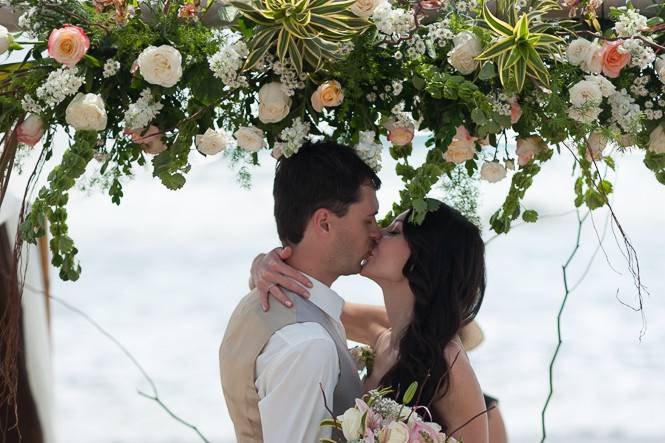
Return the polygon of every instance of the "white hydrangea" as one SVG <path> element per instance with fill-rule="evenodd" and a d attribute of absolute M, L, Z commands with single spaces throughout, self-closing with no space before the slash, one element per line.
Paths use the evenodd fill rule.
<path fill-rule="evenodd" d="M 221 47 L 218 52 L 207 58 L 209 65 L 214 77 L 221 79 L 224 84 L 230 88 L 235 89 L 248 86 L 246 77 L 238 74 L 243 65 L 245 60 L 249 53 L 248 49 L 239 33 L 230 33 Z"/>
<path fill-rule="evenodd" d="M 396 96 L 399 96 L 403 90 L 403 85 L 402 81 L 398 80 L 393 80 L 392 83 L 393 94 Z"/>
<path fill-rule="evenodd" d="M 292 125 L 282 130 L 279 137 L 280 141 L 276 142 L 273 149 L 273 155 L 277 157 L 283 156 L 287 158 L 298 152 L 309 135 L 310 125 L 299 117 L 294 119 Z"/>
<path fill-rule="evenodd" d="M 384 2 L 377 6 L 372 15 L 372 20 L 376 26 L 378 31 L 386 35 L 391 36 L 406 37 L 415 25 L 414 17 L 412 13 L 406 10 L 399 8 L 393 8 L 389 2 Z"/>
<path fill-rule="evenodd" d="M 31 95 L 26 95 L 23 99 L 21 103 L 22 109 L 28 113 L 39 114 L 43 112 L 43 108 Z"/>
<path fill-rule="evenodd" d="M 361 131 L 359 134 L 359 143 L 354 148 L 361 159 L 376 172 L 381 171 L 381 156 L 383 145 L 376 141 L 376 135 L 374 131 Z"/>
<path fill-rule="evenodd" d="M 281 87 L 284 93 L 289 96 L 293 96 L 295 94 L 295 90 L 305 88 L 305 81 L 307 78 L 307 74 L 303 73 L 298 74 L 292 65 L 289 59 L 288 59 L 283 63 L 277 60 L 273 60 L 268 63 L 269 69 L 271 69 L 280 76 Z"/>
<path fill-rule="evenodd" d="M 631 61 L 630 66 L 637 67 L 642 70 L 652 65 L 652 64 L 656 59 L 656 55 L 653 49 L 647 46 L 641 41 L 637 39 L 628 39 L 623 42 L 621 46 L 621 51 L 629 53 L 631 56 Z"/>
<path fill-rule="evenodd" d="M 30 7 L 19 17 L 17 23 L 19 28 L 25 33 L 25 37 L 29 39 L 35 39 L 38 34 L 38 25 L 35 21 L 35 16 L 38 11 L 38 7 Z"/>
<path fill-rule="evenodd" d="M 422 37 L 416 34 L 407 42 L 408 47 L 406 51 L 409 59 L 414 60 L 418 59 L 418 58 L 426 53 L 427 48 L 425 42 Z"/>
<path fill-rule="evenodd" d="M 135 103 L 130 104 L 124 116 L 125 127 L 130 130 L 135 130 L 148 127 L 150 123 L 159 113 L 163 107 L 163 104 L 153 98 L 150 89 L 146 88 L 141 93 L 141 95 Z"/>
<path fill-rule="evenodd" d="M 64 66 L 59 69 L 50 73 L 43 85 L 37 88 L 36 93 L 37 99 L 44 103 L 47 108 L 52 108 L 63 102 L 67 97 L 76 94 L 84 82 L 84 78 L 77 75 L 77 68 Z"/>
<path fill-rule="evenodd" d="M 105 62 L 103 69 L 103 77 L 105 78 L 109 78 L 116 75 L 119 71 L 121 66 L 120 64 L 117 60 L 113 59 L 110 59 Z"/>
<path fill-rule="evenodd" d="M 615 24 L 614 29 L 618 36 L 624 38 L 633 36 L 639 34 L 641 30 L 648 28 L 647 18 L 639 13 L 639 11 L 630 9 L 623 13 Z"/>
<path fill-rule="evenodd" d="M 636 78 L 630 88 L 631 93 L 635 96 L 645 97 L 650 94 L 646 86 L 649 82 L 652 77 L 648 75 Z"/>
<path fill-rule="evenodd" d="M 634 98 L 630 96 L 626 90 L 622 89 L 609 98 L 609 102 L 611 106 L 612 114 L 612 120 L 620 126 L 625 133 L 631 134 L 640 132 L 641 128 L 640 120 L 641 120 L 643 114 L 638 104 L 636 104 Z"/>

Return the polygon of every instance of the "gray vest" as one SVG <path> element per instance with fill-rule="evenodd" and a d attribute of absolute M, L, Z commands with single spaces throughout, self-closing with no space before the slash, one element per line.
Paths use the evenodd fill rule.
<path fill-rule="evenodd" d="M 313 303 L 294 294 L 287 292 L 294 304 L 293 308 L 289 309 L 276 302 L 271 303 L 271 309 L 267 313 L 262 310 L 258 294 L 254 290 L 242 299 L 231 316 L 220 349 L 220 371 L 224 395 L 235 430 L 238 443 L 258 443 L 263 441 L 261 423 L 258 406 L 259 397 L 255 387 L 255 372 L 256 360 L 274 332 L 290 324 L 312 322 L 320 324 L 329 334 L 336 346 L 340 369 L 338 381 L 332 399 L 327 399 L 328 405 L 335 416 L 342 415 L 345 410 L 354 405 L 354 400 L 362 395 L 362 386 L 355 363 L 348 350 L 346 342 L 338 333 L 332 319 Z M 323 400 L 321 392 L 317 391 L 310 394 Z"/>

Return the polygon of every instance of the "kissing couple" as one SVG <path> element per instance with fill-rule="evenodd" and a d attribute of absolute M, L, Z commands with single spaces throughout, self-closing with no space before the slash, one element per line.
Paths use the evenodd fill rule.
<path fill-rule="evenodd" d="M 331 430 L 319 426 L 322 419 L 340 416 L 368 391 L 381 386 L 403 391 L 414 381 L 421 383 L 419 405 L 428 405 L 433 420 L 456 439 L 469 443 L 489 443 L 488 407 L 459 335 L 462 328 L 473 320 L 480 309 L 486 285 L 483 241 L 478 227 L 442 201 L 436 210 L 428 213 L 420 225 L 410 222 L 410 210 L 399 215 L 383 230 L 377 225 L 379 178 L 350 147 L 331 142 L 306 142 L 296 154 L 277 161 L 273 190 L 275 222 L 282 247 L 256 257 L 251 268 L 250 293 L 240 300 L 230 319 L 219 352 L 222 388 L 239 443 L 314 443 L 331 436 Z M 359 274 L 377 283 L 383 292 L 385 307 L 348 303 L 330 287 L 339 276 Z M 361 380 L 355 362 L 348 350 L 347 339 L 373 347 L 375 359 L 371 373 Z M 269 306 L 269 294 L 281 302 Z"/>

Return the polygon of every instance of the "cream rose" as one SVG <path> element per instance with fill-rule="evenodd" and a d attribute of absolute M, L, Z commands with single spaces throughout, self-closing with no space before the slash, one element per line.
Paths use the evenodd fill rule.
<path fill-rule="evenodd" d="M 167 148 L 162 139 L 161 130 L 157 127 L 151 124 L 146 131 L 143 129 L 124 131 L 131 136 L 134 142 L 141 145 L 141 149 L 146 153 L 152 155 L 156 155 L 166 150 Z"/>
<path fill-rule="evenodd" d="M 474 59 L 482 52 L 482 42 L 476 35 L 469 31 L 462 31 L 453 38 L 454 48 L 448 53 L 448 61 L 457 71 L 464 75 L 470 74 L 478 68 L 480 62 Z"/>
<path fill-rule="evenodd" d="M 602 101 L 603 95 L 600 87 L 596 82 L 588 80 L 582 80 L 574 85 L 569 91 L 571 104 L 577 107 L 581 107 L 593 105 L 599 105 Z"/>
<path fill-rule="evenodd" d="M 361 437 L 363 430 L 362 424 L 363 412 L 353 407 L 346 410 L 342 416 L 336 417 L 340 422 L 341 420 L 343 436 L 348 440 L 356 440 Z"/>
<path fill-rule="evenodd" d="M 198 151 L 206 155 L 213 155 L 217 154 L 226 148 L 230 142 L 230 136 L 224 132 L 218 132 L 210 128 L 203 134 L 195 136 L 195 143 Z"/>
<path fill-rule="evenodd" d="M 387 139 L 392 142 L 396 146 L 403 146 L 412 142 L 415 134 L 415 126 L 413 123 L 400 121 L 399 123 L 391 119 L 384 124 L 384 126 L 388 131 Z"/>
<path fill-rule="evenodd" d="M 89 94 L 78 93 L 67 106 L 65 115 L 67 123 L 77 130 L 81 130 L 100 131 L 106 128 L 107 120 L 107 116 L 104 102 L 101 96 L 89 93 Z"/>
<path fill-rule="evenodd" d="M 495 183 L 502 180 L 507 176 L 507 172 L 504 166 L 497 161 L 492 161 L 490 162 L 486 162 L 482 165 L 480 173 L 481 174 L 481 178 L 491 183 Z"/>
<path fill-rule="evenodd" d="M 38 115 L 30 114 L 19 126 L 16 131 L 17 138 L 18 142 L 32 147 L 40 141 L 44 133 L 44 128 L 42 119 Z"/>
<path fill-rule="evenodd" d="M 575 66 L 579 66 L 587 60 L 588 53 L 591 50 L 592 44 L 591 42 L 585 39 L 581 38 L 577 38 L 571 42 L 566 51 L 566 55 L 568 60 L 571 64 Z"/>
<path fill-rule="evenodd" d="M 581 62 L 580 67 L 586 72 L 598 74 L 602 71 L 603 65 L 603 48 L 599 44 L 595 43 L 591 43 L 587 51 L 585 60 Z"/>
<path fill-rule="evenodd" d="M 409 443 L 409 429 L 407 425 L 402 422 L 397 421 L 391 423 L 380 432 L 379 441 L 382 443 Z"/>
<path fill-rule="evenodd" d="M 167 45 L 163 45 L 158 47 L 151 46 L 143 50 L 137 59 L 136 63 L 141 74 L 148 83 L 158 85 L 165 87 L 172 87 L 179 81 L 182 76 L 182 58 L 180 52 L 171 46 Z"/>
<path fill-rule="evenodd" d="M 655 70 L 658 75 L 658 76 L 662 83 L 665 83 L 665 55 L 661 55 L 655 62 L 654 64 Z"/>
<path fill-rule="evenodd" d="M 48 52 L 50 57 L 60 63 L 71 67 L 76 65 L 85 55 L 90 47 L 90 43 L 89 39 L 81 27 L 69 25 L 64 25 L 64 27 L 59 29 L 54 29 L 51 33 L 48 40 Z"/>
<path fill-rule="evenodd" d="M 518 139 L 516 143 L 516 153 L 518 157 L 518 165 L 523 166 L 530 162 L 539 152 L 540 152 L 547 147 L 541 138 L 536 136 L 531 136 L 524 139 Z"/>
<path fill-rule="evenodd" d="M 233 134 L 239 147 L 249 152 L 256 152 L 264 147 L 264 134 L 262 130 L 253 126 L 248 127 L 241 127 Z"/>
<path fill-rule="evenodd" d="M 364 18 L 368 18 L 371 16 L 378 5 L 385 2 L 387 0 L 357 0 L 354 4 L 349 7 L 350 11 L 359 17 Z"/>
<path fill-rule="evenodd" d="M 8 51 L 12 43 L 12 37 L 7 28 L 1 25 L 0 26 L 0 55 L 6 53 L 4 52 Z"/>
<path fill-rule="evenodd" d="M 462 163 L 473 158 L 476 152 L 475 145 L 476 138 L 471 136 L 466 128 L 462 124 L 456 128 L 456 134 L 444 155 L 444 160 L 458 164 Z"/>
<path fill-rule="evenodd" d="M 665 131 L 663 128 L 663 124 L 661 123 L 650 133 L 648 149 L 655 153 L 661 154 L 665 154 Z"/>
<path fill-rule="evenodd" d="M 321 112 L 324 107 L 335 107 L 341 104 L 344 98 L 342 88 L 339 82 L 335 80 L 323 82 L 312 95 L 311 100 L 312 106 L 317 112 Z"/>
<path fill-rule="evenodd" d="M 602 156 L 602 152 L 608 143 L 608 139 L 603 135 L 601 131 L 593 131 L 589 136 L 587 140 L 587 148 L 585 156 L 587 160 L 592 160 L 590 159 L 599 160 Z"/>
<path fill-rule="evenodd" d="M 283 91 L 281 82 L 272 82 L 263 85 L 259 91 L 259 120 L 264 123 L 275 123 L 280 121 L 286 117 L 290 112 L 291 98 Z"/>

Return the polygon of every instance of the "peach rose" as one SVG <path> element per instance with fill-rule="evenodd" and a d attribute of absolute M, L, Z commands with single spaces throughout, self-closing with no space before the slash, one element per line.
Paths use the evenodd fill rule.
<path fill-rule="evenodd" d="M 415 133 L 415 127 L 412 123 L 406 122 L 401 122 L 397 123 L 393 120 L 390 120 L 384 124 L 384 128 L 388 129 L 388 134 L 387 139 L 397 146 L 403 146 L 411 143 L 414 137 Z"/>
<path fill-rule="evenodd" d="M 521 167 L 527 164 L 542 150 L 545 149 L 546 146 L 544 142 L 540 137 L 535 136 L 531 136 L 524 139 L 518 139 L 516 143 L 516 153 L 518 157 L 518 163 Z"/>
<path fill-rule="evenodd" d="M 166 150 L 167 148 L 162 139 L 161 130 L 152 124 L 145 132 L 144 129 L 132 130 L 126 130 L 125 133 L 131 136 L 134 142 L 141 145 L 141 149 L 146 153 L 152 155 L 156 155 Z"/>
<path fill-rule="evenodd" d="M 65 24 L 63 28 L 53 30 L 50 35 L 48 41 L 48 52 L 51 57 L 61 64 L 73 67 L 85 56 L 90 46 L 90 41 L 82 28 L 75 26 Z"/>
<path fill-rule="evenodd" d="M 522 115 L 522 110 L 520 105 L 516 100 L 511 103 L 511 115 L 510 113 L 511 120 L 511 124 L 515 124 L 518 122 Z"/>
<path fill-rule="evenodd" d="M 631 57 L 629 53 L 623 52 L 621 47 L 622 41 L 614 41 L 612 42 L 607 42 L 603 48 L 602 57 L 602 71 L 608 78 L 616 78 L 620 75 L 620 71 L 631 61 Z"/>
<path fill-rule="evenodd" d="M 335 107 L 341 104 L 344 98 L 342 88 L 339 82 L 335 80 L 323 82 L 312 95 L 311 100 L 312 106 L 317 112 L 321 112 L 324 107 Z"/>
<path fill-rule="evenodd" d="M 475 147 L 476 137 L 472 137 L 464 126 L 461 125 L 456 128 L 456 133 L 452 141 L 444 155 L 444 160 L 458 164 L 462 163 L 473 158 L 476 151 Z"/>
<path fill-rule="evenodd" d="M 38 115 L 31 114 L 20 124 L 16 131 L 16 134 L 18 142 L 32 147 L 40 141 L 44 133 L 43 121 Z"/>

